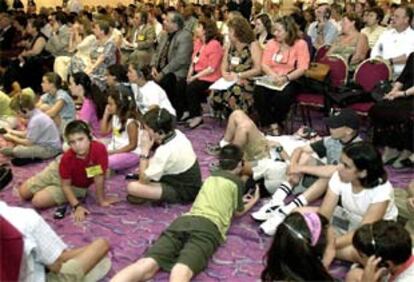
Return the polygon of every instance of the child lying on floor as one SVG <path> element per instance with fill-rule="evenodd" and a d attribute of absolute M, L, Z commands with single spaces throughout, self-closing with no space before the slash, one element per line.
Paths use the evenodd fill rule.
<path fill-rule="evenodd" d="M 31 199 L 33 204 L 37 208 L 46 208 L 68 202 L 72 208 L 76 221 L 83 221 L 89 212 L 82 204 L 79 199 L 86 197 L 89 186 L 94 183 L 96 187 L 97 202 L 102 206 L 108 206 L 118 201 L 118 199 L 113 197 L 107 197 L 105 194 L 105 172 L 108 167 L 108 155 L 105 146 L 101 143 L 92 139 L 91 131 L 86 123 L 79 120 L 71 121 L 66 127 L 65 134 L 70 147 L 59 160 L 59 158 L 50 163 L 43 171 L 27 180 L 18 190 L 21 198 L 27 200 Z"/>
<path fill-rule="evenodd" d="M 170 281 L 189 281 L 206 267 L 209 260 L 222 242 L 226 241 L 226 234 L 234 214 L 242 215 L 250 209 L 259 199 L 259 188 L 255 190 L 254 195 L 248 194 L 243 197 L 244 191 L 244 185 L 239 176 L 243 169 L 242 151 L 235 145 L 228 145 L 222 148 L 219 156 L 220 162 L 220 169 L 207 178 L 202 187 L 189 213 L 179 217 L 166 229 L 152 247 L 146 253 L 145 257 L 126 267 L 113 278 L 112 282 L 131 281 L 146 281 L 155 275 L 160 268 L 166 271 L 171 271 Z"/>
<path fill-rule="evenodd" d="M 52 119 L 40 110 L 35 108 L 35 103 L 33 97 L 29 95 L 20 93 L 14 96 L 10 103 L 10 107 L 22 118 L 28 120 L 27 126 L 27 130 L 14 130 L 9 128 L 5 128 L 6 133 L 3 135 L 4 139 L 14 143 L 15 146 L 3 148 L 0 151 L 4 155 L 20 159 L 21 160 L 15 160 L 14 163 L 24 164 L 31 161 L 31 159 L 48 159 L 55 156 L 61 152 L 61 143 L 58 129 Z"/>

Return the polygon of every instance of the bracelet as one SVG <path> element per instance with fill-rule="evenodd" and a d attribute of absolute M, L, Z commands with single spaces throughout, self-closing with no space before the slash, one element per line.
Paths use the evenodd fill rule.
<path fill-rule="evenodd" d="M 79 202 L 73 206 L 72 209 L 72 210 L 76 211 L 76 210 L 80 205 L 81 207 L 81 203 Z"/>
<path fill-rule="evenodd" d="M 241 78 L 241 77 L 240 73 L 237 73 L 236 75 L 237 77 L 238 82 Z"/>

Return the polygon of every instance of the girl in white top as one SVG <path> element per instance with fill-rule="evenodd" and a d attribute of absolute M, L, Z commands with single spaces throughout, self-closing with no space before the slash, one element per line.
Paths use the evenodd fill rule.
<path fill-rule="evenodd" d="M 128 88 L 122 87 L 124 88 L 112 88 L 109 90 L 108 101 L 101 123 L 101 131 L 103 135 L 112 132 L 111 140 L 107 146 L 109 157 L 109 169 L 116 171 L 122 170 L 136 166 L 139 161 L 139 156 L 140 152 L 138 147 L 139 133 L 139 129 L 138 114 L 136 110 L 134 97 Z"/>
<path fill-rule="evenodd" d="M 396 220 L 398 212 L 394 202 L 394 196 L 393 187 L 387 179 L 387 174 L 383 165 L 380 153 L 370 144 L 366 142 L 357 142 L 346 146 L 343 151 L 338 169 L 331 178 L 328 185 L 328 190 L 321 206 L 319 212 L 327 217 L 332 219 L 332 223 L 340 234 L 336 239 L 336 257 L 340 259 L 351 261 L 358 261 L 358 255 L 352 244 L 352 238 L 357 228 L 363 224 L 372 223 L 382 219 L 389 220 Z M 338 206 L 340 200 L 342 207 Z"/>
<path fill-rule="evenodd" d="M 133 64 L 129 64 L 127 76 L 131 84 L 132 91 L 135 93 L 134 94 L 137 106 L 142 115 L 143 115 L 147 112 L 152 108 L 157 107 L 165 109 L 173 116 L 176 117 L 176 112 L 168 98 L 166 92 L 156 83 L 152 79 L 151 74 L 151 70 L 150 66 L 138 66 Z"/>

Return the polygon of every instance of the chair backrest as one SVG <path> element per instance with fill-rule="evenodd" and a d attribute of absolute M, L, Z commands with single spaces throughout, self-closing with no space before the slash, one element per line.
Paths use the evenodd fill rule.
<path fill-rule="evenodd" d="M 392 71 L 390 66 L 383 60 L 376 58 L 372 59 L 367 59 L 360 63 L 355 72 L 354 77 L 354 82 L 360 85 L 365 92 L 370 93 L 374 88 L 379 81 L 384 80 L 391 80 L 392 76 Z"/>
<path fill-rule="evenodd" d="M 317 49 L 315 53 L 314 60 L 316 62 L 320 62 L 322 58 L 324 58 L 329 50 L 331 46 L 329 45 L 323 45 Z"/>
<path fill-rule="evenodd" d="M 328 55 L 321 59 L 320 63 L 326 64 L 330 66 L 330 74 L 329 72 L 330 83 L 332 87 L 336 88 L 345 84 L 346 84 L 348 76 L 348 65 L 346 61 L 341 57 L 336 55 Z"/>

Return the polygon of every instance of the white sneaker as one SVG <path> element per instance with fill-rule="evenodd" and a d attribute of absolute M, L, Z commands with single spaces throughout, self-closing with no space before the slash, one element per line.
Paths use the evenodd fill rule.
<path fill-rule="evenodd" d="M 279 207 L 277 210 L 272 213 L 271 218 L 270 218 L 266 221 L 260 225 L 261 230 L 267 235 L 272 236 L 274 235 L 279 225 L 283 222 L 286 217 L 286 214 L 283 213 Z"/>
<path fill-rule="evenodd" d="M 251 213 L 251 216 L 254 220 L 263 222 L 271 218 L 272 216 L 272 214 L 275 210 L 284 205 L 284 203 L 282 202 L 276 201 L 272 199 L 271 199 L 261 207 L 258 211 Z"/>

